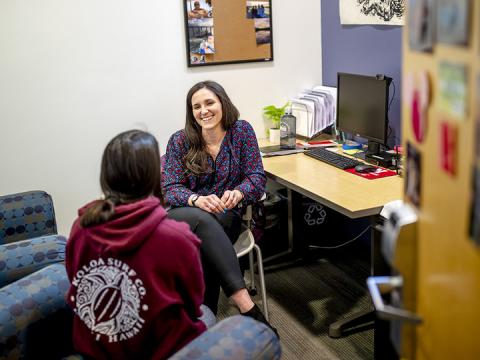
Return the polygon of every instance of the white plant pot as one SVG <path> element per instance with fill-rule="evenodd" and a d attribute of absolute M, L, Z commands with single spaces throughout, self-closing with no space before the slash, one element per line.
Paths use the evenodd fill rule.
<path fill-rule="evenodd" d="M 280 144 L 280 129 L 274 128 L 270 128 L 269 131 L 270 136 L 269 140 L 271 144 L 276 145 Z"/>

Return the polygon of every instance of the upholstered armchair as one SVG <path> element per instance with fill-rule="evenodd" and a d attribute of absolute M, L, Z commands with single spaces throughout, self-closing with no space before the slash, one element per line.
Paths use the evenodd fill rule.
<path fill-rule="evenodd" d="M 66 238 L 57 234 L 57 229 L 52 197 L 44 191 L 31 191 L 5 196 L 0 196 L 0 288 L 40 269 L 50 264 L 64 261 Z"/>
<path fill-rule="evenodd" d="M 65 357 L 69 359 L 83 359 L 80 355 L 74 353 L 71 341 L 72 313 L 65 301 L 66 292 L 70 286 L 63 261 L 65 252 L 66 239 L 56 234 L 56 225 L 52 199 L 46 192 L 36 191 L 0 197 L 0 359 L 11 359 L 34 358 L 57 359 Z M 224 320 L 213 326 L 174 355 L 171 359 L 223 359 L 227 358 L 244 359 L 279 359 L 281 355 L 279 340 L 268 327 L 250 318 L 238 315 Z M 208 324 L 213 322 L 203 320 Z"/>
<path fill-rule="evenodd" d="M 43 191 L 32 191 L 9 195 L 0 196 L 0 332 L 0 358 L 21 358 L 26 356 L 22 345 L 25 341 L 14 336 L 22 329 L 30 329 L 29 324 L 40 319 L 53 308 L 60 309 L 63 305 L 64 311 L 68 312 L 62 296 L 58 296 L 59 292 L 63 295 L 68 286 L 68 282 L 63 274 L 65 272 L 63 263 L 65 255 L 66 238 L 57 234 L 57 228 L 53 203 L 51 196 Z M 38 271 L 53 264 L 46 272 L 49 276 L 43 277 L 44 271 Z M 47 293 L 41 292 L 47 286 L 51 291 Z M 57 287 L 57 293 L 50 292 Z"/>
<path fill-rule="evenodd" d="M 71 359 L 83 359 L 80 355 L 74 354 L 71 339 L 72 314 L 65 301 L 65 297 L 69 284 L 64 265 L 60 262 L 43 268 L 0 289 L 0 358 L 5 359 L 31 358 L 58 359 L 64 357 Z M 271 330 L 263 324 L 245 316 L 238 315 L 226 319 L 214 325 L 175 354 L 170 358 L 176 360 L 199 359 L 280 359 L 281 355 L 279 340 Z"/>

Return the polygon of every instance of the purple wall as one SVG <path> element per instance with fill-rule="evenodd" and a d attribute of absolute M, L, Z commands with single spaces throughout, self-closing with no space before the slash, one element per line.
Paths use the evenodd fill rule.
<path fill-rule="evenodd" d="M 396 26 L 373 26 L 369 25 L 345 26 L 340 25 L 339 8 L 339 0 L 322 0 L 321 7 L 322 47 L 322 70 L 323 84 L 329 86 L 336 86 L 337 78 L 337 72 L 355 73 L 369 75 L 384 74 L 393 78 L 396 90 L 394 99 L 389 112 L 389 119 L 393 132 L 389 140 L 390 145 L 400 143 L 400 121 L 401 117 L 400 112 L 402 51 L 402 27 Z M 393 84 L 390 88 L 390 96 L 393 96 Z"/>

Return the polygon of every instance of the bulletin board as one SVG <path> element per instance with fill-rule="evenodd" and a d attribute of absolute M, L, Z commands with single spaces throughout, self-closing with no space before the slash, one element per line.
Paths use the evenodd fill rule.
<path fill-rule="evenodd" d="M 272 0 L 260 1 L 236 0 L 184 0 L 184 8 L 186 43 L 187 64 L 189 67 L 250 62 L 262 62 L 273 61 L 272 5 Z"/>

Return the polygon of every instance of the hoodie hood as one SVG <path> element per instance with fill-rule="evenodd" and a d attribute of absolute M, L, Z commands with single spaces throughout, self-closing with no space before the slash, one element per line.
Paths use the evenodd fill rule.
<path fill-rule="evenodd" d="M 114 215 L 105 223 L 91 227 L 83 228 L 78 224 L 77 230 L 84 232 L 86 237 L 104 246 L 106 251 L 111 251 L 115 253 L 128 252 L 140 246 L 143 242 L 147 240 L 152 233 L 166 217 L 167 213 L 160 203 L 159 199 L 155 197 L 148 197 L 148 198 L 132 203 L 116 206 Z M 79 216 L 82 216 L 85 212 L 94 202 L 86 205 L 79 210 Z"/>

